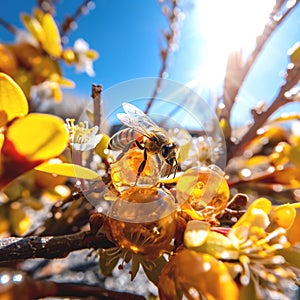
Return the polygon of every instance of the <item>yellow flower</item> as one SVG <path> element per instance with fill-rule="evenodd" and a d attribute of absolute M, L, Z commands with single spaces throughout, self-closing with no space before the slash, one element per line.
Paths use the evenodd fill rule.
<path fill-rule="evenodd" d="M 265 198 L 259 198 L 252 203 L 246 212 L 229 231 L 226 237 L 216 229 L 209 229 L 199 221 L 191 221 L 186 230 L 184 239 L 185 245 L 199 252 L 206 252 L 225 262 L 232 276 L 238 278 L 242 286 L 246 286 L 252 283 L 254 285 L 256 294 L 261 296 L 261 286 L 263 285 L 265 290 L 271 292 L 282 292 L 287 280 L 295 281 L 296 277 L 295 274 L 280 251 L 290 248 L 290 244 L 286 236 L 288 230 L 292 225 L 296 215 L 295 208 L 289 204 L 273 207 L 270 201 Z M 195 240 L 200 241 L 195 244 Z"/>
<path fill-rule="evenodd" d="M 40 45 L 42 49 L 52 56 L 58 58 L 60 57 L 62 52 L 61 39 L 57 26 L 53 17 L 50 13 L 45 13 L 39 9 L 35 9 L 32 16 L 25 14 L 21 14 L 21 18 L 24 25 L 28 31 L 32 36 Z"/>
<path fill-rule="evenodd" d="M 1 96 L 0 105 L 1 150 L 0 163 L 0 187 L 2 187 L 18 176 L 24 173 L 45 161 L 58 155 L 67 147 L 67 135 L 63 127 L 63 123 L 61 119 L 55 116 L 44 114 L 40 114 L 34 113 L 28 114 L 28 104 L 25 96 L 20 87 L 15 83 L 11 77 L 3 73 L 0 73 L 0 92 Z"/>

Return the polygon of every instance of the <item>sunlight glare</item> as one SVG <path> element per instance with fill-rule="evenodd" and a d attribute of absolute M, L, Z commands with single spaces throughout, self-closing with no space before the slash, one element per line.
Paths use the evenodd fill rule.
<path fill-rule="evenodd" d="M 249 54 L 255 45 L 255 38 L 262 33 L 264 26 L 268 22 L 268 17 L 274 5 L 274 0 L 263 1 L 259 0 L 204 0 L 195 3 L 195 15 L 199 16 L 194 21 L 198 23 L 193 27 L 197 30 L 204 41 L 200 45 L 203 52 L 203 59 L 204 63 L 198 68 L 196 77 L 208 87 L 215 87 L 221 84 L 224 78 L 225 71 L 228 54 L 232 51 L 238 51 L 242 49 L 244 57 Z"/>

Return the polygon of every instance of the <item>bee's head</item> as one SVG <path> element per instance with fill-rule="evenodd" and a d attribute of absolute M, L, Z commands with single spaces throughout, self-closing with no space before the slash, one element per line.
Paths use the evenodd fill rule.
<path fill-rule="evenodd" d="M 174 160 L 177 160 L 178 154 L 178 146 L 174 143 L 170 143 L 162 146 L 161 151 L 161 155 L 162 153 L 163 158 L 165 158 L 169 165 L 174 165 Z"/>
<path fill-rule="evenodd" d="M 178 146 L 174 143 L 168 143 L 170 144 L 163 145 L 161 149 L 161 153 L 167 163 L 171 166 L 168 176 L 169 176 L 173 169 L 174 167 L 175 172 L 174 176 L 175 176 L 178 165 L 178 164 L 177 160 L 179 152 Z"/>

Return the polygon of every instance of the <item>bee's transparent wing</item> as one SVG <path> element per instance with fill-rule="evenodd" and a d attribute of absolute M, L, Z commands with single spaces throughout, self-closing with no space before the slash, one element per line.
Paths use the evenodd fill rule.
<path fill-rule="evenodd" d="M 135 106 L 129 103 L 123 102 L 125 103 L 122 103 L 123 108 L 126 113 L 130 115 L 138 115 L 142 116 L 146 114 L 145 113 Z"/>
<path fill-rule="evenodd" d="M 125 113 L 121 113 L 117 114 L 118 119 L 123 123 L 129 127 L 133 129 L 147 137 L 151 138 L 153 132 L 161 131 L 161 128 L 144 113 L 139 109 L 133 105 L 128 103 L 122 103 Z"/>

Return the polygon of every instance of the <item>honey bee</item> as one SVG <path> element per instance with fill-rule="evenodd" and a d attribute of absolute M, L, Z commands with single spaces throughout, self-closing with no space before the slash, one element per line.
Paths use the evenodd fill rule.
<path fill-rule="evenodd" d="M 144 158 L 138 169 L 136 182 L 136 184 L 140 175 L 143 171 L 146 165 L 148 154 L 155 154 L 160 163 L 162 158 L 170 167 L 167 177 L 174 171 L 174 178 L 178 167 L 179 146 L 171 139 L 166 130 L 160 127 L 143 112 L 132 104 L 126 103 L 122 104 L 125 113 L 118 113 L 117 118 L 128 127 L 117 132 L 111 138 L 108 145 L 108 149 L 115 150 L 120 150 L 122 151 L 117 158 L 117 160 L 121 159 L 126 152 L 133 146 L 135 146 L 144 151 Z"/>

